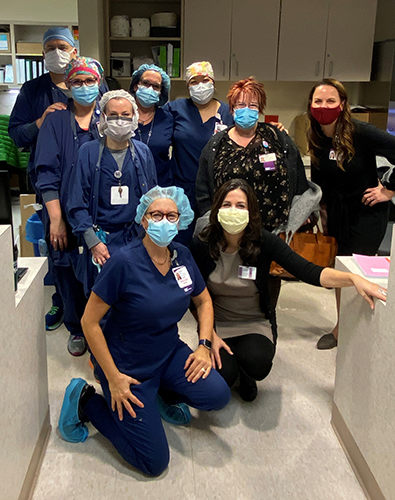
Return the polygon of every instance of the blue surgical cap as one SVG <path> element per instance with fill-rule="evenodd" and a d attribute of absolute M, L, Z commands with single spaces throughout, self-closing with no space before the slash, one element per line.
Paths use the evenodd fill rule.
<path fill-rule="evenodd" d="M 162 87 L 159 101 L 157 106 L 163 106 L 169 100 L 170 88 L 171 88 L 170 77 L 159 67 L 155 65 L 142 64 L 138 69 L 133 72 L 132 76 L 132 80 L 129 88 L 129 92 L 134 96 L 135 96 L 134 88 L 139 82 L 143 73 L 146 71 L 156 71 L 161 75 L 162 79 Z"/>
<path fill-rule="evenodd" d="M 44 33 L 43 40 L 43 46 L 45 46 L 46 42 L 50 41 L 51 40 L 63 40 L 70 44 L 73 47 L 75 47 L 75 42 L 72 34 L 68 28 L 60 27 L 54 27 L 49 29 Z"/>
<path fill-rule="evenodd" d="M 194 219 L 194 213 L 190 205 L 189 199 L 185 194 L 183 189 L 175 186 L 165 187 L 155 186 L 140 198 L 140 202 L 137 207 L 135 221 L 140 224 L 141 224 L 142 219 L 148 208 L 155 200 L 167 198 L 172 200 L 177 206 L 178 212 L 180 213 L 179 224 L 179 230 L 185 230 Z"/>

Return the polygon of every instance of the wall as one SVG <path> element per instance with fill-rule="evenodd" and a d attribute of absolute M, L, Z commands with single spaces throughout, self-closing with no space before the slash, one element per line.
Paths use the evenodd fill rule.
<path fill-rule="evenodd" d="M 13 21 L 20 22 L 38 23 L 38 24 L 50 22 L 51 23 L 58 22 L 61 24 L 67 24 L 69 23 L 78 24 L 77 5 L 77 0 L 17 0 L 12 2 L 8 2 L 4 0 L 1 6 L 1 23 Z"/>
<path fill-rule="evenodd" d="M 377 13 L 376 19 L 375 34 L 375 41 L 382 41 L 388 39 L 395 39 L 395 0 L 378 0 Z"/>
<path fill-rule="evenodd" d="M 104 18 L 104 9 L 103 0 L 80 0 L 78 3 L 78 10 L 80 45 L 80 54 L 86 56 L 92 57 L 98 60 L 103 64 L 105 60 L 105 42 L 103 34 Z"/>

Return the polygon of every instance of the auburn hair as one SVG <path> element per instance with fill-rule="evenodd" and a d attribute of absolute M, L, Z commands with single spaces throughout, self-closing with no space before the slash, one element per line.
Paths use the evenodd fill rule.
<path fill-rule="evenodd" d="M 212 259 L 218 260 L 220 256 L 219 246 L 222 246 L 223 252 L 228 247 L 223 234 L 223 229 L 218 220 L 218 212 L 222 205 L 224 200 L 229 192 L 239 189 L 246 194 L 249 214 L 249 221 L 246 227 L 239 243 L 239 255 L 244 265 L 252 265 L 256 263 L 261 248 L 262 236 L 262 225 L 260 216 L 259 205 L 254 190 L 245 180 L 236 178 L 228 181 L 222 185 L 214 195 L 211 211 L 208 224 L 199 235 L 199 239 L 208 245 L 209 252 Z"/>
<path fill-rule="evenodd" d="M 338 92 L 343 108 L 337 120 L 335 133 L 333 139 L 333 148 L 335 152 L 338 167 L 344 171 L 343 164 L 352 160 L 355 154 L 352 135 L 354 130 L 354 125 L 351 118 L 351 113 L 348 101 L 348 96 L 345 88 L 342 83 L 334 79 L 327 78 L 316 83 L 310 91 L 308 105 L 307 114 L 310 120 L 310 126 L 307 132 L 307 136 L 310 156 L 312 165 L 318 168 L 318 160 L 317 155 L 319 151 L 323 149 L 323 141 L 326 137 L 323 132 L 321 126 L 311 113 L 311 106 L 315 90 L 320 86 L 326 85 L 334 87 Z"/>
<path fill-rule="evenodd" d="M 259 108 L 259 112 L 263 114 L 266 104 L 266 94 L 264 89 L 264 85 L 257 81 L 255 77 L 251 76 L 251 77 L 241 80 L 233 84 L 230 89 L 228 93 L 227 97 L 229 104 L 230 112 L 233 113 L 239 97 L 242 93 L 255 95 L 257 97 Z"/>

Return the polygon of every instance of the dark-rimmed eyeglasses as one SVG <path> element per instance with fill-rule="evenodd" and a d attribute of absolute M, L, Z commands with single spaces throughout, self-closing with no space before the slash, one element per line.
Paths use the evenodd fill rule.
<path fill-rule="evenodd" d="M 147 88 L 152 87 L 154 91 L 160 92 L 162 87 L 162 85 L 157 83 L 153 83 L 147 80 L 143 79 L 142 78 L 138 84 Z"/>
<path fill-rule="evenodd" d="M 166 214 L 159 211 L 155 211 L 151 212 L 147 212 L 146 215 L 148 215 L 154 222 L 158 222 L 162 220 L 165 217 L 169 222 L 174 223 L 178 221 L 180 216 L 181 215 L 177 212 L 170 212 Z"/>
<path fill-rule="evenodd" d="M 92 87 L 98 83 L 96 79 L 92 78 L 87 78 L 89 79 L 83 80 L 85 81 L 76 79 L 72 80 L 69 82 L 71 87 L 75 88 L 79 88 L 85 85 L 88 87 Z"/>

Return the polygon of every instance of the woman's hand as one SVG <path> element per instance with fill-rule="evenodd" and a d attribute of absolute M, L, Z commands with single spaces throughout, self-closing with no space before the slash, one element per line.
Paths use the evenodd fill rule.
<path fill-rule="evenodd" d="M 103 266 L 104 264 L 110 257 L 107 246 L 102 242 L 100 242 L 94 246 L 90 249 L 94 260 L 97 264 Z"/>
<path fill-rule="evenodd" d="M 55 250 L 64 250 L 67 246 L 67 234 L 66 225 L 62 217 L 56 219 L 51 218 L 50 225 L 50 241 L 52 245 Z"/>
<path fill-rule="evenodd" d="M 185 375 L 188 381 L 194 383 L 202 377 L 205 379 L 209 374 L 211 370 L 211 361 L 210 352 L 204 345 L 200 345 L 195 352 L 189 355 L 184 366 L 184 370 L 187 370 Z"/>
<path fill-rule="evenodd" d="M 369 304 L 373 311 L 375 307 L 373 296 L 385 302 L 387 294 L 387 289 L 375 283 L 369 281 L 360 276 L 352 274 L 352 279 L 354 286 L 356 290 Z"/>
<path fill-rule="evenodd" d="M 270 122 L 270 124 L 276 127 L 281 131 L 283 131 L 287 134 L 289 134 L 288 130 L 284 127 L 282 123 L 278 122 Z"/>
<path fill-rule="evenodd" d="M 116 379 L 108 380 L 111 394 L 111 405 L 112 411 L 117 410 L 120 422 L 123 420 L 123 406 L 134 419 L 137 416 L 130 403 L 131 402 L 140 407 L 143 408 L 144 404 L 135 396 L 132 393 L 130 389 L 130 385 L 138 385 L 141 383 L 133 378 L 125 374 L 119 373 Z"/>
<path fill-rule="evenodd" d="M 221 357 L 219 352 L 222 347 L 231 355 L 233 355 L 233 353 L 228 345 L 218 336 L 214 330 L 212 335 L 212 339 L 211 355 L 212 366 L 215 370 L 215 368 L 221 369 L 222 367 Z"/>
<path fill-rule="evenodd" d="M 367 189 L 364 193 L 362 200 L 362 203 L 369 206 L 372 206 L 378 203 L 390 201 L 395 194 L 395 192 L 387 189 L 379 182 L 379 185 L 376 187 Z"/>

